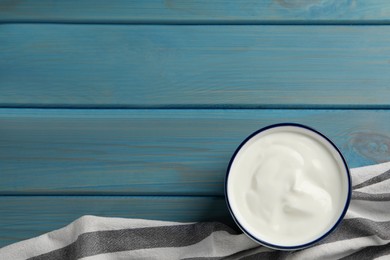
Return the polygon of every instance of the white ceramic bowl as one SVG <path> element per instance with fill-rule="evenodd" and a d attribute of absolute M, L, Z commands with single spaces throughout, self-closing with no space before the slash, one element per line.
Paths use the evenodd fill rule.
<path fill-rule="evenodd" d="M 341 222 L 348 208 L 351 197 L 351 181 L 348 167 L 346 162 L 340 151 L 332 141 L 324 135 L 310 127 L 304 125 L 292 123 L 282 123 L 265 127 L 255 132 L 245 139 L 239 146 L 234 153 L 229 164 L 225 180 L 225 196 L 228 208 L 234 220 L 242 231 L 255 241 L 263 245 L 274 249 L 283 250 L 295 250 L 308 247 L 320 241 L 332 232 Z M 305 136 L 320 144 L 330 155 L 335 164 L 340 170 L 339 179 L 337 184 L 340 188 L 337 194 L 337 205 L 331 214 L 332 216 L 325 222 L 323 230 L 306 241 L 301 241 L 298 243 L 291 242 L 285 243 L 282 239 L 279 242 L 269 238 L 255 223 L 251 223 L 252 219 L 243 214 L 243 208 L 239 202 L 243 200 L 238 196 L 244 196 L 247 187 L 237 187 L 237 185 L 245 185 L 241 178 L 244 178 L 242 172 L 249 168 L 240 166 L 245 163 L 239 163 L 247 154 L 249 147 L 262 138 L 272 133 L 284 132 L 292 133 L 297 133 Z M 240 189 L 245 192 L 236 192 Z M 253 153 L 254 148 L 249 149 Z M 262 207 L 256 203 L 256 207 Z"/>

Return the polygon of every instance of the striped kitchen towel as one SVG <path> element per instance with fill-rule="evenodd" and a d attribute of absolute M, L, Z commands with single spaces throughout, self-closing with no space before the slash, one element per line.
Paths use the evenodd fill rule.
<path fill-rule="evenodd" d="M 27 240 L 0 249 L 0 259 L 152 259 L 390 259 L 390 162 L 382 164 L 354 169 L 351 171 L 353 182 L 353 192 L 350 207 L 339 228 L 324 240 L 312 247 L 302 250 L 290 252 L 273 250 L 257 245 L 245 235 L 237 232 L 225 225 L 217 222 L 191 223 L 178 223 L 135 219 L 107 218 L 92 216 L 85 216 L 78 219 L 64 228 Z"/>

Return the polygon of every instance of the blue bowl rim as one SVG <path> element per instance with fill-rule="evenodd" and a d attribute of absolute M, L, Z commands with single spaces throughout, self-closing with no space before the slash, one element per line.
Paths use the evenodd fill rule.
<path fill-rule="evenodd" d="M 277 123 L 262 128 L 254 132 L 242 141 L 235 151 L 230 160 L 225 177 L 224 186 L 225 200 L 227 204 L 230 213 L 234 221 L 245 234 L 258 243 L 274 249 L 287 250 L 296 250 L 301 249 L 312 246 L 318 242 L 323 239 L 336 229 L 343 219 L 349 207 L 350 201 L 351 200 L 352 186 L 349 168 L 345 159 L 338 147 L 326 136 L 320 132 L 313 128 L 302 124 L 294 123 Z M 317 134 L 321 136 L 326 140 L 333 146 L 340 156 L 344 164 L 348 180 L 348 194 L 344 208 L 338 219 L 334 225 L 324 234 L 318 238 L 310 242 L 304 244 L 293 246 L 285 246 L 269 243 L 258 238 L 253 235 L 242 226 L 236 218 L 231 208 L 228 197 L 227 191 L 227 187 L 228 179 L 231 167 L 234 160 L 237 154 L 241 149 L 251 138 L 264 131 L 270 129 L 280 127 L 284 127 L 288 126 L 304 128 Z"/>

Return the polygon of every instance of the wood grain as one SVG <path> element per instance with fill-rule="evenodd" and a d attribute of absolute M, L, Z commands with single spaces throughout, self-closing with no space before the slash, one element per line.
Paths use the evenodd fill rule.
<path fill-rule="evenodd" d="M 305 108 L 309 107 L 388 108 L 390 103 L 390 61 L 390 27 L 382 26 L 155 26 L 92 25 L 3 24 L 0 29 L 0 107 L 12 107 L 153 108 Z"/>
<path fill-rule="evenodd" d="M 206 221 L 221 221 L 232 226 L 232 221 L 229 215 L 224 199 L 215 197 L 139 197 L 117 196 L 113 197 L 107 196 L 100 197 L 100 196 L 32 196 L 0 196 L 0 247 L 29 238 L 63 227 L 78 218 L 84 215 L 94 215 L 110 217 L 117 217 L 136 218 L 160 220 L 185 222 Z"/>
<path fill-rule="evenodd" d="M 177 0 L 159 0 L 137 1 L 117 0 L 108 2 L 103 0 L 84 0 L 80 1 L 74 0 L 63 1 L 43 0 L 38 1 L 30 0 L 19 1 L 1 0 L 0 5 L 0 22 L 25 22 L 100 23 L 161 23 L 182 24 L 195 23 L 199 24 L 210 23 L 222 24 L 241 23 L 252 24 L 285 23 L 315 24 L 322 23 L 346 23 L 350 24 L 379 23 L 389 23 L 390 9 L 387 0 L 366 1 L 362 0 L 274 0 L 244 0 L 240 1 L 230 0 L 216 0 L 212 1 L 200 0 L 181 1 Z"/>
<path fill-rule="evenodd" d="M 105 194 L 148 195 L 223 195 L 223 183 L 226 169 L 231 156 L 236 148 L 245 137 L 256 130 L 270 124 L 282 122 L 297 122 L 312 126 L 330 137 L 341 148 L 351 168 L 390 160 L 390 111 L 386 110 L 96 110 L 2 109 L 0 115 L 0 194 Z"/>

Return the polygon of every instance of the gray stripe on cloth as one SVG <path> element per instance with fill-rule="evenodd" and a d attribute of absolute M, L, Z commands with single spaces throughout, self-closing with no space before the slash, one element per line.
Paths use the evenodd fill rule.
<path fill-rule="evenodd" d="M 270 251 L 272 252 L 267 252 L 255 253 L 255 254 L 240 258 L 236 258 L 236 259 L 245 260 L 261 260 L 265 259 L 265 260 L 269 259 L 276 260 L 282 260 L 286 259 L 289 255 L 291 255 L 296 251 Z"/>
<path fill-rule="evenodd" d="M 353 189 L 353 190 L 362 188 L 368 186 L 378 183 L 379 183 L 388 179 L 390 179 L 390 170 L 389 170 L 385 172 L 372 178 L 367 180 L 362 183 L 359 184 L 352 187 Z"/>
<path fill-rule="evenodd" d="M 246 258 L 249 257 L 256 256 L 261 253 L 256 252 L 258 248 L 258 247 L 256 248 L 247 250 L 235 253 L 235 254 L 229 256 L 219 257 L 202 257 L 188 258 L 184 258 L 180 260 L 228 260 L 247 259 L 252 259 L 250 258 Z M 261 252 L 264 253 L 274 253 L 278 251 L 269 251 L 267 252 Z M 259 245 L 259 247 L 262 247 L 262 246 Z"/>
<path fill-rule="evenodd" d="M 195 257 L 193 258 L 184 258 L 180 260 L 221 260 L 226 258 L 222 257 Z"/>
<path fill-rule="evenodd" d="M 390 239 L 390 221 L 381 222 L 377 222 L 367 219 L 361 218 L 356 219 L 344 219 L 335 231 L 330 234 L 323 240 L 316 245 L 329 243 L 338 241 L 361 237 L 365 237 L 375 235 L 382 239 L 386 240 Z"/>
<path fill-rule="evenodd" d="M 390 201 L 390 193 L 377 193 L 379 194 L 371 193 L 367 193 L 363 192 L 353 191 L 352 194 L 352 200 L 357 200 L 376 201 Z"/>
<path fill-rule="evenodd" d="M 171 247 L 177 247 L 186 246 L 197 243 L 216 231 L 225 231 L 231 234 L 237 234 L 234 230 L 224 224 L 216 222 L 205 222 L 186 225 L 162 226 L 158 227 L 142 228 L 92 232 L 81 234 L 76 241 L 69 245 L 64 247 L 29 259 L 33 260 L 54 259 L 76 259 L 99 254 L 148 248 Z"/>
<path fill-rule="evenodd" d="M 388 256 L 388 259 L 390 259 L 390 247 L 389 243 L 384 245 L 367 247 L 356 252 L 340 259 L 344 260 L 371 259 L 372 259 L 384 256 Z"/>

